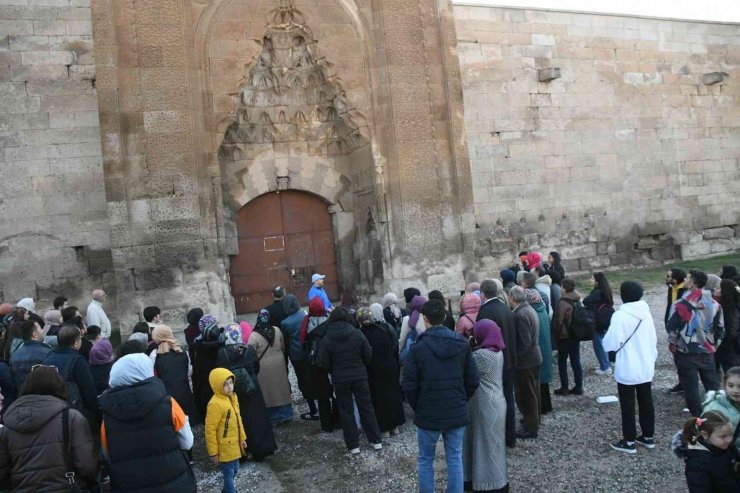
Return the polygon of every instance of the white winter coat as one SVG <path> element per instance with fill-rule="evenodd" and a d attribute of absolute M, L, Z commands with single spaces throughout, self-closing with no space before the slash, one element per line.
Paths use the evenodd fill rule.
<path fill-rule="evenodd" d="M 612 317 L 610 326 L 602 341 L 604 351 L 617 351 L 615 369 L 615 378 L 617 382 L 626 385 L 639 385 L 653 380 L 657 355 L 657 334 L 649 307 L 644 300 L 622 304 Z"/>

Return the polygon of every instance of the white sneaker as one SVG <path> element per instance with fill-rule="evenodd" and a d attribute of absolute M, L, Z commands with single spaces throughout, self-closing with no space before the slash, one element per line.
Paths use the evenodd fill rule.
<path fill-rule="evenodd" d="M 595 373 L 598 375 L 611 375 L 612 373 L 612 372 L 611 368 L 607 368 L 609 369 L 603 370 L 599 369 L 595 370 Z"/>
<path fill-rule="evenodd" d="M 372 446 L 373 449 L 376 450 L 381 450 L 382 448 L 382 443 L 373 443 Z"/>
<path fill-rule="evenodd" d="M 358 448 L 353 448 L 355 449 L 351 449 L 350 452 L 351 454 L 356 455 L 360 453 L 360 449 Z"/>

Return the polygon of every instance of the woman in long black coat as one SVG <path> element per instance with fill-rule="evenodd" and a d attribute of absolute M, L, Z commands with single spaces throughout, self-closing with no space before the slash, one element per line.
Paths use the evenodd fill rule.
<path fill-rule="evenodd" d="M 209 381 L 210 372 L 217 367 L 217 356 L 219 349 L 223 347 L 224 343 L 221 337 L 221 330 L 218 326 L 215 317 L 209 314 L 202 316 L 199 322 L 199 327 L 201 331 L 201 335 L 196 338 L 193 344 L 193 370 L 192 379 L 193 391 L 199 416 L 205 416 L 207 411 L 207 406 L 213 394 Z"/>
<path fill-rule="evenodd" d="M 251 395 L 247 395 L 242 387 L 234 386 L 239 401 L 240 411 L 246 434 L 247 448 L 254 461 L 261 461 L 269 455 L 273 455 L 277 447 L 272 426 L 263 395 L 258 381 L 259 365 L 258 357 L 253 347 L 244 345 L 241 336 L 241 328 L 237 323 L 224 328 L 225 346 L 219 349 L 217 359 L 218 367 L 226 368 L 232 371 L 245 368 L 257 388 Z"/>
<path fill-rule="evenodd" d="M 192 370 L 189 354 L 180 347 L 179 342 L 175 339 L 171 328 L 164 325 L 158 325 L 152 332 L 153 341 L 157 344 L 157 349 L 151 352 L 150 356 L 154 362 L 155 375 L 164 383 L 167 394 L 174 398 L 188 417 L 191 425 L 200 424 L 202 415 L 197 412 L 195 401 L 190 385 L 190 377 Z"/>
<path fill-rule="evenodd" d="M 372 359 L 368 369 L 368 380 L 371 398 L 379 428 L 383 437 L 398 433 L 397 427 L 405 423 L 405 417 L 401 391 L 399 383 L 400 369 L 398 358 L 398 343 L 391 328 L 383 321 L 376 320 L 370 308 L 362 308 L 357 311 L 356 317 L 372 349 Z"/>

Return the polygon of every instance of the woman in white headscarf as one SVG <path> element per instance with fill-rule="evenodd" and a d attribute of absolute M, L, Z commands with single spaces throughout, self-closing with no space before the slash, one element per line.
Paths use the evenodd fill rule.
<path fill-rule="evenodd" d="M 182 450 L 190 450 L 193 445 L 193 437 L 188 418 L 176 400 L 168 395 L 161 380 L 154 376 L 154 363 L 150 357 L 142 353 L 125 355 L 113 365 L 110 375 L 110 389 L 101 395 L 98 399 L 103 412 L 103 424 L 101 428 L 101 440 L 104 454 L 109 458 L 111 487 L 113 491 L 129 490 L 134 491 L 150 490 L 169 493 L 196 492 L 196 482 L 191 468 Z"/>
<path fill-rule="evenodd" d="M 388 293 L 382 298 L 383 313 L 385 322 L 389 324 L 399 335 L 403 317 L 406 315 L 403 310 L 397 306 L 399 301 L 397 296 L 393 293 Z"/>

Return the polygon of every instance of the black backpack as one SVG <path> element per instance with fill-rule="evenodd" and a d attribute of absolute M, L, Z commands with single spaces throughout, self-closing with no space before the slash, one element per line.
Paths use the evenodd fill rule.
<path fill-rule="evenodd" d="M 87 416 L 85 407 L 82 401 L 81 393 L 79 387 L 76 382 L 71 381 L 71 372 L 78 359 L 82 359 L 80 355 L 76 355 L 70 359 L 70 360 L 66 366 L 64 372 L 61 376 L 65 382 L 68 398 L 68 402 L 72 408 L 78 410 L 85 416 Z"/>
<path fill-rule="evenodd" d="M 613 305 L 605 304 L 601 304 L 596 311 L 595 324 L 595 328 L 598 333 L 603 335 L 608 331 L 611 321 L 612 316 L 615 312 Z"/>
<path fill-rule="evenodd" d="M 573 309 L 569 331 L 573 338 L 579 341 L 589 341 L 593 339 L 593 335 L 596 327 L 594 311 L 585 307 L 580 301 L 575 301 L 564 299 L 573 306 Z"/>

